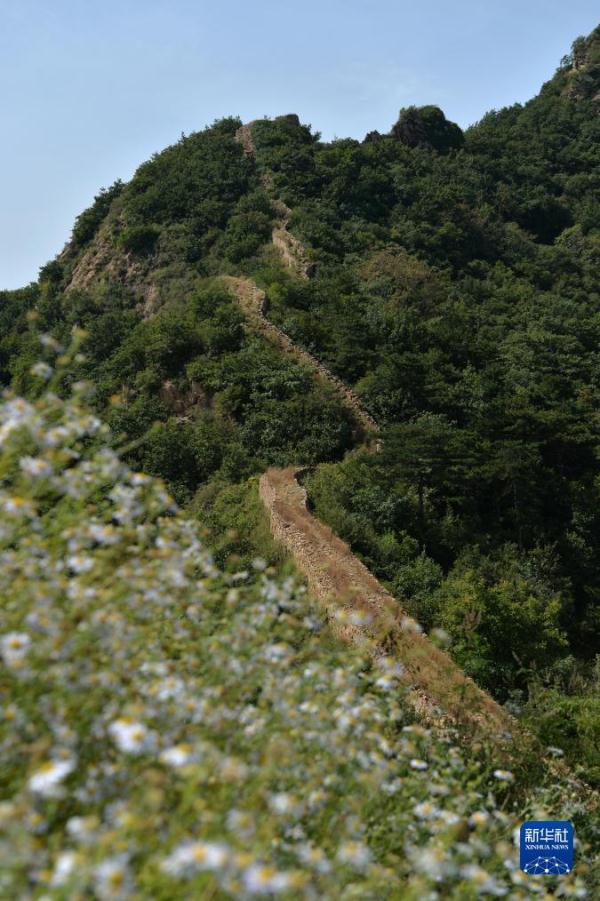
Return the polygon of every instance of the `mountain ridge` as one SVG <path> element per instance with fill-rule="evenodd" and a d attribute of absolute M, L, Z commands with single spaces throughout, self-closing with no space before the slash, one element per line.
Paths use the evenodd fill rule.
<path fill-rule="evenodd" d="M 314 468 L 306 483 L 312 510 L 344 540 L 390 593 L 428 630 L 440 627 L 452 634 L 454 659 L 484 689 L 540 718 L 547 743 L 573 740 L 572 755 L 584 754 L 593 779 L 598 779 L 596 712 L 589 716 L 600 586 L 598 510 L 597 266 L 600 259 L 596 28 L 529 103 L 490 113 L 461 137 L 434 107 L 404 110 L 389 134 L 324 142 L 293 113 L 244 125 L 232 117 L 185 138 L 141 165 L 128 185 L 116 183 L 77 219 L 69 245 L 30 288 L 1 295 L 0 378 L 22 391 L 37 390 L 29 371 L 37 356 L 38 330 L 65 343 L 72 326 L 83 326 L 90 334 L 88 355 L 74 375 L 94 382 L 98 407 L 132 449 L 135 464 L 165 478 L 179 500 L 212 521 L 222 557 L 252 554 L 252 530 L 231 505 L 249 503 L 251 481 L 267 470 L 305 464 Z M 361 447 L 360 425 L 339 396 L 344 385 L 382 432 L 381 454 Z M 253 310 L 258 329 L 248 329 L 226 280 L 239 298 L 248 288 L 268 301 L 270 326 Z M 558 703 L 573 731 L 561 727 L 550 708 Z M 315 361 L 337 380 L 314 378 Z"/>
<path fill-rule="evenodd" d="M 437 107 L 406 108 L 388 134 L 325 142 L 294 114 L 248 122 L 226 118 L 151 157 L 126 185 L 116 182 L 77 218 L 69 244 L 27 289 L 0 293 L 0 504 L 1 510 L 0 701 L 2 710 L 0 840 L 8 864 L 0 875 L 0 893 L 10 897 L 200 897 L 369 898 L 595 896 L 599 889 L 600 686 L 600 118 L 597 106 L 596 29 L 529 103 L 491 113 L 463 135 Z M 573 821 L 578 841 L 575 871 L 557 879 L 520 873 L 515 831 L 531 818 Z"/>

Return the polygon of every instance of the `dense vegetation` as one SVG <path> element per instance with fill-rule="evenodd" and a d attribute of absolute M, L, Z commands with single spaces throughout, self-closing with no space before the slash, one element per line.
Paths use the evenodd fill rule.
<path fill-rule="evenodd" d="M 65 345 L 75 323 L 89 333 L 85 351 L 69 377 L 93 382 L 96 406 L 125 443 L 130 463 L 164 478 L 180 503 L 192 503 L 210 525 L 223 565 L 232 553 L 252 556 L 256 514 L 247 480 L 270 464 L 320 463 L 307 483 L 317 514 L 333 526 L 426 627 L 441 626 L 452 634 L 455 659 L 484 686 L 523 715 L 547 744 L 559 746 L 597 785 L 600 780 L 599 624 L 600 620 L 599 255 L 600 251 L 600 36 L 577 41 L 553 78 L 530 103 L 491 113 L 463 135 L 436 107 L 404 110 L 390 133 L 327 143 L 292 116 L 253 124 L 255 157 L 234 140 L 240 121 L 228 118 L 179 142 L 140 167 L 130 183 L 105 190 L 76 222 L 71 243 L 30 288 L 0 295 L 0 378 L 33 397 L 40 389 L 29 369 L 38 360 L 40 331 Z M 272 319 L 355 388 L 383 428 L 383 452 L 347 451 L 357 443 L 352 424 L 336 399 L 304 369 L 243 327 L 243 317 L 216 277 L 226 273 L 250 273 L 268 292 Z M 313 278 L 302 282 L 286 271 L 269 244 L 279 196 L 293 209 L 291 228 L 309 250 Z"/>
<path fill-rule="evenodd" d="M 309 462 L 340 456 L 352 441 L 352 428 L 346 413 L 314 380 L 309 372 L 242 328 L 243 317 L 226 289 L 209 281 L 206 286 L 160 309 L 153 318 L 141 319 L 121 291 L 110 291 L 99 300 L 88 293 L 63 295 L 52 308 L 53 317 L 61 304 L 60 323 L 54 322 L 53 335 L 63 340 L 75 324 L 87 329 L 86 354 L 73 375 L 93 378 L 98 406 L 106 408 L 111 427 L 133 439 L 146 434 L 146 440 L 131 454 L 137 465 L 166 478 L 179 502 L 189 500 L 198 486 L 212 477 L 220 481 L 238 481 L 274 462 L 286 462 L 297 454 Z M 34 330 L 26 338 L 29 352 L 19 358 L 14 381 L 21 388 L 33 390 L 32 377 L 23 366 L 37 348 Z M 39 304 L 36 325 L 48 323 L 43 308 Z M 154 423 L 161 424 L 147 434 Z"/>
<path fill-rule="evenodd" d="M 560 879 L 561 897 L 582 897 L 593 884 L 592 830 L 576 788 L 563 779 L 532 789 L 490 760 L 475 763 L 456 746 L 415 723 L 401 687 L 397 661 L 383 655 L 374 662 L 337 645 L 293 581 L 277 581 L 260 558 L 247 570 L 221 574 L 203 545 L 194 523 L 177 512 L 163 485 L 128 468 L 111 447 L 110 431 L 86 406 L 87 385 L 78 382 L 64 402 L 50 389 L 33 404 L 13 395 L 0 404 L 2 529 L 0 535 L 0 638 L 2 710 L 0 836 L 2 898 L 174 899 L 270 896 L 301 897 L 422 898 L 441 891 L 446 898 L 467 899 L 486 894 L 524 899 L 532 888 L 544 890 L 543 877 L 525 877 L 519 870 L 512 832 L 531 810 L 575 819 L 579 834 L 578 873 Z M 51 377 L 48 364 L 37 364 L 36 378 Z"/>

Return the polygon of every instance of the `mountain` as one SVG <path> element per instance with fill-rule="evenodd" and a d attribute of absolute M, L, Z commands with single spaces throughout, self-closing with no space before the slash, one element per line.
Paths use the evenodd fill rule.
<path fill-rule="evenodd" d="M 32 520 L 3 536 L 7 577 L 23 591 L 0 627 L 20 648 L 3 645 L 9 668 L 40 623 L 42 570 L 55 573 L 67 634 L 89 636 L 89 649 L 74 663 L 75 637 L 49 668 L 55 687 L 70 674 L 78 687 L 71 707 L 58 691 L 50 720 L 71 723 L 90 689 L 90 715 L 79 728 L 86 756 L 92 754 L 88 728 L 151 757 L 121 767 L 107 796 L 114 807 L 122 786 L 139 777 L 143 792 L 129 796 L 134 817 L 156 816 L 165 831 L 163 873 L 196 879 L 193 890 L 233 895 L 263 890 L 332 897 L 340 883 L 365 897 L 381 897 L 391 870 L 398 869 L 396 888 L 418 898 L 443 883 L 444 897 L 467 897 L 478 866 L 482 893 L 518 892 L 518 874 L 501 869 L 507 849 L 493 830 L 485 835 L 497 857 L 486 874 L 476 829 L 503 816 L 483 800 L 489 790 L 504 792 L 512 812 L 553 807 L 546 787 L 553 778 L 574 796 L 552 812 L 593 836 L 594 788 L 600 781 L 600 703 L 597 696 L 600 610 L 600 317 L 600 28 L 577 42 L 533 100 L 488 114 L 465 133 L 436 106 L 404 108 L 388 132 L 326 142 L 294 114 L 245 123 L 229 117 L 186 137 L 141 165 L 130 182 L 105 188 L 76 220 L 70 240 L 32 286 L 0 295 L 0 380 L 29 401 L 4 401 L 6 512 L 24 502 Z M 307 758 L 291 725 L 294 705 L 309 714 L 336 738 L 317 759 L 329 779 L 346 741 L 331 724 L 331 709 L 356 731 L 350 777 L 325 816 L 306 806 L 302 787 Z M 128 703 L 127 635 L 135 645 L 139 672 L 154 673 L 188 700 L 199 691 L 194 723 L 181 723 L 168 705 L 150 716 L 142 676 Z M 423 736 L 439 776 L 468 742 L 475 761 L 453 785 L 440 776 L 440 796 L 471 794 L 458 810 L 426 800 L 416 782 Z M 362 670 L 385 692 L 400 674 L 414 689 L 396 713 L 367 706 L 369 737 L 361 740 Z M 136 840 L 124 857 L 107 839 L 116 870 L 174 897 L 143 852 Z M 211 767 L 254 780 L 235 809 L 232 799 L 200 803 Z M 200 601 L 185 562 L 190 541 L 200 561 L 202 540 L 213 549 L 200 589 L 211 609 L 192 632 Z M 105 823 L 94 793 L 113 765 L 110 751 L 77 789 L 83 811 Z M 45 678 L 33 668 L 23 684 L 30 710 L 44 709 Z M 315 621 L 305 596 L 275 577 L 306 577 L 310 598 L 326 609 L 328 625 Z M 162 733 L 183 769 L 183 782 L 156 767 Z M 410 762 L 392 778 L 383 764 L 399 739 Z M 165 641 L 152 630 L 173 584 L 178 612 L 165 616 Z M 293 680 L 311 660 L 327 677 L 305 690 Z M 54 829 L 64 853 L 70 810 L 58 803 Z M 348 840 L 337 850 L 323 837 L 337 817 Z M 126 598 L 129 580 L 148 591 L 149 610 Z M 117 660 L 114 681 L 97 658 L 94 641 Z M 14 734 L 9 779 L 24 779 Z M 289 764 L 289 780 L 263 762 L 280 754 Z M 469 861 L 447 850 L 469 833 Z M 351 804 L 375 777 L 378 799 Z M 184 512 L 174 513 L 156 477 L 162 478 Z M 211 664 L 195 675 L 195 640 Z M 351 823 L 362 802 L 369 808 L 368 826 Z M 248 607 L 237 611 L 238 583 L 248 586 Z M 59 757 L 75 768 L 66 730 Z M 186 825 L 180 836 L 167 820 L 175 808 Z M 191 851 L 196 830 L 212 842 Z M 269 825 L 263 835 L 253 818 L 262 810 Z M 346 658 L 357 661 L 357 673 L 336 668 Z M 257 872 L 274 847 L 274 869 Z M 547 760 L 564 754 L 570 772 Z M 393 826 L 400 797 L 408 809 Z M 340 637 L 359 646 L 352 652 L 336 643 Z M 448 728 L 459 749 L 447 754 Z M 336 690 L 317 699 L 328 678 Z M 434 839 L 443 821 L 447 845 Z M 306 778 L 316 793 L 317 766 Z M 240 863 L 245 842 L 255 855 Z M 92 878 L 89 860 L 79 890 Z M 233 721 L 247 738 L 233 739 Z M 107 689 L 93 681 L 97 666 Z"/>

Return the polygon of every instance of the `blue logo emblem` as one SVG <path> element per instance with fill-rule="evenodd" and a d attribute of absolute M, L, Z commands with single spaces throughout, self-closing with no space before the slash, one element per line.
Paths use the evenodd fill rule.
<path fill-rule="evenodd" d="M 530 821 L 523 823 L 520 829 L 520 867 L 526 874 L 535 875 L 563 875 L 569 873 L 573 868 L 574 852 L 574 832 L 573 823 L 566 821 L 547 821 Z"/>

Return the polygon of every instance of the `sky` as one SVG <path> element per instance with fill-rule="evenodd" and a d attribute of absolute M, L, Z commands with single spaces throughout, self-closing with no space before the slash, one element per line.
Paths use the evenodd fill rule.
<path fill-rule="evenodd" d="M 127 181 L 140 164 L 155 152 L 223 116 L 238 115 L 244 120 L 295 112 L 326 139 L 351 136 L 361 139 L 369 130 L 389 131 L 403 105 L 432 103 L 441 106 L 448 117 L 465 127 L 481 118 L 486 111 L 531 98 L 554 71 L 577 35 L 589 33 L 600 21 L 598 0 L 277 0 L 104 0 L 92 3 L 75 0 L 0 0 L 0 289 L 20 287 L 36 279 L 39 267 L 57 254 L 68 239 L 75 217 L 90 204 L 98 190 L 120 178 Z"/>

